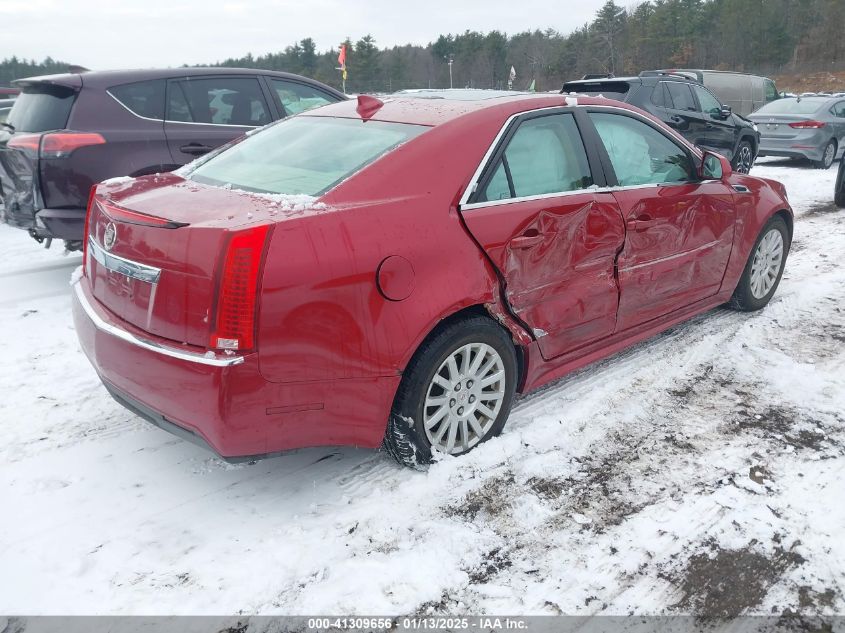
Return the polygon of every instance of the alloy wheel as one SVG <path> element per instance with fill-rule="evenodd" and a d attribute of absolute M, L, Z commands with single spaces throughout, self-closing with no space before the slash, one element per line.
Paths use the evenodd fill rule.
<path fill-rule="evenodd" d="M 746 143 L 740 148 L 737 160 L 736 171 L 740 173 L 748 174 L 753 164 L 753 154 L 751 148 Z"/>
<path fill-rule="evenodd" d="M 483 440 L 492 428 L 504 402 L 506 391 L 506 374 L 504 361 L 494 348 L 484 343 L 471 343 L 463 346 L 450 354 L 442 363 L 435 373 L 428 387 L 423 408 L 423 420 L 425 433 L 433 449 L 452 455 L 464 453 Z"/>
<path fill-rule="evenodd" d="M 828 169 L 832 164 L 835 157 L 836 149 L 833 143 L 829 143 L 826 147 L 824 152 L 823 159 L 823 166 Z"/>
<path fill-rule="evenodd" d="M 777 280 L 784 262 L 784 245 L 783 238 L 779 230 L 772 228 L 764 236 L 759 243 L 755 251 L 750 276 L 750 284 L 752 295 L 757 299 L 761 299 L 769 293 Z"/>

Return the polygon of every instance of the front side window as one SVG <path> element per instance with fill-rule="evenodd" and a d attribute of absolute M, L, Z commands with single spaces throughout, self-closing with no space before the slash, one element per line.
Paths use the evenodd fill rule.
<path fill-rule="evenodd" d="M 694 111 L 697 109 L 695 105 L 689 85 L 684 83 L 676 82 L 665 82 L 668 89 L 669 97 L 672 102 L 672 107 L 677 110 Z"/>
<path fill-rule="evenodd" d="M 767 79 L 765 82 L 765 97 L 766 101 L 772 101 L 778 99 L 779 95 L 775 85 L 772 81 Z"/>
<path fill-rule="evenodd" d="M 607 151 L 619 185 L 624 187 L 651 184 L 677 183 L 695 180 L 695 171 L 691 158 L 683 149 L 661 133 L 646 123 L 629 116 L 615 114 L 591 112 L 590 116 Z"/>
<path fill-rule="evenodd" d="M 165 81 L 161 79 L 121 85 L 112 87 L 108 91 L 118 102 L 135 114 L 142 117 L 159 120 L 164 118 L 165 92 Z"/>
<path fill-rule="evenodd" d="M 425 126 L 364 120 L 306 116 L 287 119 L 247 137 L 188 172 L 186 177 L 203 183 L 268 194 L 300 194 L 319 196 L 385 154 L 429 129 Z"/>
<path fill-rule="evenodd" d="M 694 90 L 701 106 L 703 112 L 712 116 L 718 116 L 721 111 L 721 103 L 706 89 L 700 86 L 694 86 Z"/>
<path fill-rule="evenodd" d="M 269 113 L 258 79 L 251 77 L 221 77 L 217 78 L 189 79 L 171 81 L 168 90 L 167 121 L 256 127 L 270 123 Z"/>
<path fill-rule="evenodd" d="M 585 149 L 573 115 L 569 113 L 561 113 L 528 119 L 519 125 L 498 162 L 492 176 L 479 197 L 479 202 L 565 192 L 587 188 L 593 184 Z"/>
<path fill-rule="evenodd" d="M 338 101 L 338 99 L 309 86 L 295 82 L 278 79 L 270 79 L 271 86 L 277 94 L 287 115 L 294 115 L 310 109 Z"/>

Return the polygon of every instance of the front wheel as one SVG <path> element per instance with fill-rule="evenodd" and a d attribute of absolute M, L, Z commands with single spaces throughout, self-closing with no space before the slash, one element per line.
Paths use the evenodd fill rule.
<path fill-rule="evenodd" d="M 517 365 L 514 345 L 509 335 L 491 319 L 479 316 L 456 321 L 444 327 L 420 347 L 404 373 L 394 403 L 383 444 L 386 451 L 402 465 L 417 467 L 431 462 L 434 451 L 452 455 L 461 455 L 500 433 L 510 412 L 517 382 Z"/>
<path fill-rule="evenodd" d="M 818 161 L 814 161 L 814 166 L 819 169 L 829 169 L 835 159 L 836 151 L 836 143 L 834 140 L 830 140 L 823 150 L 822 158 Z"/>
<path fill-rule="evenodd" d="M 758 310 L 766 306 L 777 289 L 783 273 L 790 244 L 789 231 L 783 218 L 775 215 L 765 224 L 756 241 L 739 282 L 729 304 L 733 308 L 744 311 Z"/>
<path fill-rule="evenodd" d="M 844 156 L 839 165 L 835 187 L 834 198 L 835 204 L 839 207 L 845 207 L 845 158 Z"/>
<path fill-rule="evenodd" d="M 754 158 L 753 149 L 751 143 L 747 141 L 742 141 L 739 145 L 735 154 L 732 166 L 734 170 L 739 173 L 748 174 L 753 166 Z"/>

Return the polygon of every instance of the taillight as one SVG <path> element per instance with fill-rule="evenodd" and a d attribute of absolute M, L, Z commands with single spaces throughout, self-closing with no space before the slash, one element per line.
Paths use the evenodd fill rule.
<path fill-rule="evenodd" d="M 90 219 L 97 188 L 96 184 L 91 187 L 89 194 L 84 224 L 82 251 L 83 251 L 82 266 L 83 277 L 87 275 L 88 236 Z"/>
<path fill-rule="evenodd" d="M 132 211 L 107 202 L 101 202 L 102 209 L 110 219 L 124 223 L 163 228 L 177 228 L 187 226 L 187 223 L 176 222 L 168 219 Z"/>
<path fill-rule="evenodd" d="M 808 121 L 801 121 L 790 123 L 789 127 L 797 129 L 819 129 L 824 127 L 825 123 L 820 121 L 810 120 Z"/>
<path fill-rule="evenodd" d="M 41 158 L 63 158 L 68 156 L 74 151 L 80 148 L 93 145 L 105 144 L 106 142 L 102 135 L 96 133 L 68 132 L 45 133 L 41 146 Z"/>
<path fill-rule="evenodd" d="M 31 151 L 37 154 L 41 143 L 42 134 L 16 134 L 7 142 L 7 147 L 11 147 Z"/>
<path fill-rule="evenodd" d="M 97 145 L 107 143 L 100 133 L 90 133 L 63 131 L 41 134 L 18 134 L 12 137 L 6 145 L 10 147 L 15 147 L 33 152 L 43 158 L 64 158 L 70 156 L 75 150 L 86 146 Z"/>
<path fill-rule="evenodd" d="M 270 229 L 269 224 L 233 234 L 228 241 L 222 261 L 216 309 L 216 316 L 210 340 L 210 348 L 225 350 L 249 350 L 254 346 L 259 276 L 262 259 Z"/>

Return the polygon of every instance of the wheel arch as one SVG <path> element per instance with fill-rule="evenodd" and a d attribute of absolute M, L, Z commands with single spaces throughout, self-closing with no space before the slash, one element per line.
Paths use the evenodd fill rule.
<path fill-rule="evenodd" d="M 791 213 L 785 209 L 781 209 L 773 213 L 771 217 L 781 217 L 784 221 L 787 227 L 789 233 L 790 245 L 793 239 L 794 219 L 792 213 Z"/>
<path fill-rule="evenodd" d="M 521 392 L 527 373 L 527 362 L 525 346 L 528 342 L 528 335 L 515 321 L 507 316 L 503 316 L 492 304 L 472 304 L 457 309 L 435 322 L 415 345 L 413 349 L 404 360 L 401 370 L 403 375 L 409 364 L 426 342 L 437 336 L 444 329 L 458 322 L 475 317 L 485 317 L 494 322 L 508 334 L 513 344 L 517 362 L 517 392 Z"/>

